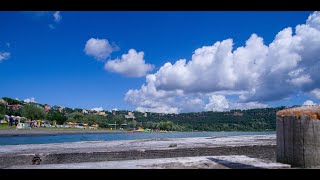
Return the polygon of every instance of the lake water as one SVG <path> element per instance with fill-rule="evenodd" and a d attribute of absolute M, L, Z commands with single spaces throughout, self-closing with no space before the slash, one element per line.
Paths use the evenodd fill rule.
<path fill-rule="evenodd" d="M 275 134 L 275 132 L 169 132 L 165 133 L 157 132 L 147 133 L 143 132 L 139 133 L 127 133 L 116 133 L 94 134 L 75 134 L 53 135 L 26 136 L 4 136 L 0 137 L 0 145 L 7 145 L 30 144 L 36 144 L 57 143 L 68 142 L 91 141 L 99 141 L 122 140 L 128 140 L 145 139 L 168 138 L 177 138 L 200 137 L 210 137 L 217 136 L 215 137 L 228 136 L 251 135 L 258 135 Z"/>

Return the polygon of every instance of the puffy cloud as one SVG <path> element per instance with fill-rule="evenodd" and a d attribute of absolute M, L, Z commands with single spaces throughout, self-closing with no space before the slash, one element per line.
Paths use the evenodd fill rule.
<path fill-rule="evenodd" d="M 239 109 L 243 110 L 247 109 L 264 108 L 269 107 L 265 104 L 254 102 L 240 103 L 228 102 L 228 101 L 225 96 L 221 95 L 213 95 L 209 97 L 209 103 L 205 105 L 205 110 L 210 111 L 227 111 L 233 109 Z"/>
<path fill-rule="evenodd" d="M 310 92 L 311 95 L 319 100 L 320 100 L 320 88 L 317 88 L 313 90 Z"/>
<path fill-rule="evenodd" d="M 204 100 L 199 96 L 200 97 L 185 96 L 183 100 L 177 100 L 178 103 L 183 103 L 181 104 L 177 104 L 177 105 L 182 112 L 192 112 L 203 111 L 203 109 L 205 105 Z"/>
<path fill-rule="evenodd" d="M 9 58 L 10 57 L 10 53 L 9 52 L 5 52 L 1 53 L 0 51 L 0 62 Z"/>
<path fill-rule="evenodd" d="M 319 98 L 319 90 L 320 78 L 319 74 L 320 64 L 320 27 L 319 23 L 320 19 L 320 12 L 314 12 L 308 18 L 305 24 L 297 25 L 294 30 L 290 27 L 284 29 L 280 31 L 269 45 L 265 45 L 263 39 L 256 34 L 252 34 L 250 38 L 246 41 L 245 45 L 233 50 L 233 39 L 228 39 L 216 42 L 210 46 L 204 46 L 195 50 L 192 56 L 191 60 L 183 59 L 178 60 L 174 63 L 166 62 L 156 73 L 146 76 L 146 83 L 142 85 L 140 90 L 129 90 L 126 95 L 125 100 L 139 107 L 145 107 L 142 102 L 148 100 L 151 105 L 153 102 L 162 103 L 158 106 L 168 106 L 172 108 L 177 108 L 182 111 L 181 106 L 177 105 L 182 103 L 184 98 L 198 94 L 210 94 L 223 91 L 228 92 L 240 92 L 238 101 L 234 104 L 226 103 L 227 100 L 219 96 L 211 96 L 204 109 L 210 109 L 223 110 L 237 107 L 239 105 L 250 108 L 253 107 L 264 107 L 267 105 L 261 103 L 284 99 L 297 92 L 305 92 Z M 176 92 L 180 92 L 176 98 L 171 95 Z M 169 99 L 174 99 L 179 102 L 174 103 Z M 158 96 L 163 96 L 160 102 Z M 201 99 L 205 99 L 203 95 Z"/>
<path fill-rule="evenodd" d="M 95 111 L 99 112 L 104 110 L 103 109 L 102 107 L 96 107 L 98 108 L 93 108 L 90 110 Z"/>
<path fill-rule="evenodd" d="M 109 71 L 119 73 L 125 76 L 130 77 L 140 77 L 144 76 L 150 71 L 154 68 L 154 66 L 150 64 L 146 64 L 144 58 L 144 52 L 138 52 L 134 49 L 130 49 L 127 54 L 123 54 L 121 58 L 122 59 L 110 60 L 105 64 L 105 69 Z"/>
<path fill-rule="evenodd" d="M 307 23 L 308 25 L 317 29 L 320 30 L 320 12 L 315 12 L 309 16 L 307 20 Z"/>
<path fill-rule="evenodd" d="M 33 97 L 29 98 L 24 99 L 24 102 L 29 103 L 36 103 L 35 98 Z"/>
<path fill-rule="evenodd" d="M 211 95 L 213 96 L 209 97 L 209 103 L 205 105 L 205 110 L 210 111 L 224 111 L 228 109 L 229 109 L 229 105 L 227 99 L 226 100 L 225 96 L 221 95 Z"/>
<path fill-rule="evenodd" d="M 105 60 L 110 54 L 118 49 L 116 46 L 109 44 L 109 41 L 106 39 L 90 38 L 86 43 L 84 50 L 87 55 L 95 57 L 98 60 Z"/>
<path fill-rule="evenodd" d="M 60 13 L 60 11 L 56 11 L 53 15 L 54 19 L 54 22 L 59 23 L 61 21 L 62 17 Z"/>
<path fill-rule="evenodd" d="M 303 105 L 304 106 L 317 105 L 317 104 L 310 100 L 308 100 L 304 102 Z"/>

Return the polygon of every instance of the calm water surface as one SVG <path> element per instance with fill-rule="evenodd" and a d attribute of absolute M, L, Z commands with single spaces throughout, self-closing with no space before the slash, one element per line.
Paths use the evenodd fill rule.
<path fill-rule="evenodd" d="M 26 136 L 4 136 L 0 137 L 0 145 L 7 145 L 30 144 L 36 144 L 57 143 L 68 142 L 91 141 L 99 141 L 122 140 L 127 140 L 144 139 L 167 138 L 176 138 L 199 137 L 210 137 L 217 136 L 215 137 L 228 136 L 251 135 L 258 135 L 275 134 L 275 132 L 170 132 L 164 133 L 156 132 L 148 133 L 144 132 L 136 133 L 127 133 L 117 133 L 95 134 L 75 134 L 53 135 Z"/>

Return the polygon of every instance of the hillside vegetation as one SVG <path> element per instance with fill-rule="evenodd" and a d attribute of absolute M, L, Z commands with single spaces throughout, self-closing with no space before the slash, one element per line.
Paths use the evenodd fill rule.
<path fill-rule="evenodd" d="M 228 112 L 198 112 L 174 114 L 169 114 L 148 112 L 144 113 L 135 111 L 131 114 L 133 118 L 128 118 L 129 111 L 124 110 L 114 111 L 103 111 L 99 112 L 90 110 L 86 110 L 79 108 L 74 108 L 55 106 L 52 107 L 46 104 L 30 103 L 26 103 L 22 101 L 15 100 L 7 97 L 3 97 L 0 103 L 0 119 L 4 119 L 4 115 L 11 115 L 25 117 L 29 119 L 33 119 L 37 118 L 48 121 L 52 124 L 54 120 L 59 124 L 70 122 L 86 123 L 90 125 L 97 124 L 103 128 L 120 128 L 129 129 L 141 127 L 143 128 L 176 131 L 275 131 L 276 127 L 276 112 L 285 108 L 283 107 L 257 109 L 243 110 L 232 110 Z"/>

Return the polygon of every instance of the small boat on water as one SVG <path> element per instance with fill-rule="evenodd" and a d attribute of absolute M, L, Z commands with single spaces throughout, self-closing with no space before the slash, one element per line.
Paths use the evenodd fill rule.
<path fill-rule="evenodd" d="M 127 131 L 127 133 L 141 132 L 152 132 L 151 129 L 144 129 L 140 127 L 138 129 L 134 129 L 130 131 Z"/>

